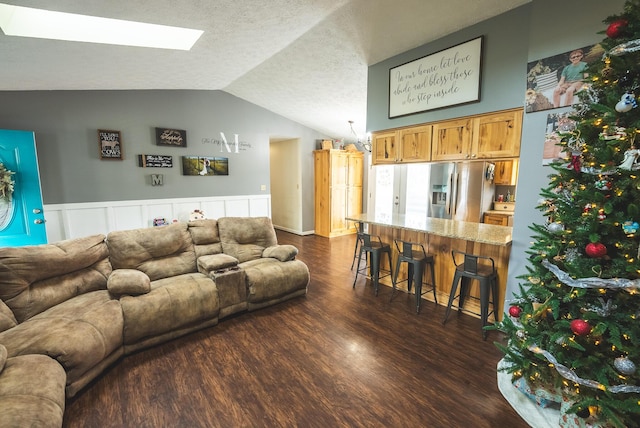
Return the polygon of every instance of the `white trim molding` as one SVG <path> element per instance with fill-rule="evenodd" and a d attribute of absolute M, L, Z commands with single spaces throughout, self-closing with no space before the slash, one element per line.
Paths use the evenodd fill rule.
<path fill-rule="evenodd" d="M 96 234 L 107 234 L 112 231 L 152 227 L 154 218 L 164 218 L 167 222 L 180 221 L 188 221 L 190 213 L 197 209 L 202 211 L 206 218 L 235 217 L 271 217 L 271 195 L 253 195 L 162 199 L 56 204 L 44 205 L 44 211 L 48 243 Z"/>

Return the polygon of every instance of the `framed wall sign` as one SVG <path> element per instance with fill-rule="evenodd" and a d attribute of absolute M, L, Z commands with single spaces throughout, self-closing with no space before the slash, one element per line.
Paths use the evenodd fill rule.
<path fill-rule="evenodd" d="M 481 65 L 483 36 L 477 38 L 390 69 L 389 74 L 389 118 L 392 118 L 455 105 L 480 101 Z"/>
<path fill-rule="evenodd" d="M 160 146 L 187 147 L 186 131 L 184 130 L 173 129 L 165 128 L 155 128 L 156 140 L 156 144 Z"/>
<path fill-rule="evenodd" d="M 173 167 L 172 160 L 172 156 L 168 155 L 156 155 L 142 154 L 138 156 L 138 167 L 150 167 L 165 168 L 169 168 Z"/>
<path fill-rule="evenodd" d="M 121 132 L 113 130 L 98 130 L 100 159 L 113 159 L 122 160 L 123 156 L 121 136 Z"/>

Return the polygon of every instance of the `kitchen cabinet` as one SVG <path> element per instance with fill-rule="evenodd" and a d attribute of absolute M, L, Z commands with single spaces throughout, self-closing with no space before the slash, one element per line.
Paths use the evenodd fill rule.
<path fill-rule="evenodd" d="M 513 226 L 513 214 L 511 213 L 505 214 L 507 213 L 498 213 L 492 212 L 494 213 L 485 213 L 483 217 L 483 223 L 504 226 Z"/>
<path fill-rule="evenodd" d="M 439 122 L 433 125 L 432 156 L 432 160 L 439 161 L 466 160 L 470 158 L 473 128 L 472 123 L 473 119 L 468 118 Z"/>
<path fill-rule="evenodd" d="M 380 131 L 372 133 L 372 164 L 383 164 L 440 161 L 480 160 L 489 159 L 514 158 L 519 156 L 522 125 L 522 108 L 503 111 L 402 128 Z"/>
<path fill-rule="evenodd" d="M 432 125 L 418 126 L 378 132 L 372 134 L 372 164 L 425 162 L 431 160 L 431 153 Z"/>
<path fill-rule="evenodd" d="M 494 177 L 494 185 L 504 185 L 515 186 L 517 182 L 518 166 L 518 160 L 516 159 L 511 160 L 499 161 L 495 162 Z"/>
<path fill-rule="evenodd" d="M 522 122 L 522 109 L 518 109 L 440 122 L 433 124 L 432 160 L 439 161 L 489 159 L 512 157 L 519 157 Z"/>
<path fill-rule="evenodd" d="M 354 233 L 356 229 L 344 218 L 362 212 L 362 192 L 364 153 L 357 151 L 331 150 L 315 150 L 314 155 L 315 222 L 315 234 L 326 237 L 331 237 Z"/>
<path fill-rule="evenodd" d="M 474 118 L 474 135 L 471 152 L 471 157 L 485 159 L 490 158 L 513 157 L 518 157 L 520 152 L 520 144 L 522 125 L 522 109 L 487 114 Z"/>
<path fill-rule="evenodd" d="M 400 145 L 399 156 L 399 161 L 403 163 L 414 162 L 423 162 L 431 160 L 432 125 L 425 125 L 423 126 L 413 127 L 400 129 L 398 132 Z"/>
<path fill-rule="evenodd" d="M 398 160 L 398 134 L 396 130 L 389 130 L 385 131 L 372 133 L 372 164 L 387 164 L 396 163 Z"/>

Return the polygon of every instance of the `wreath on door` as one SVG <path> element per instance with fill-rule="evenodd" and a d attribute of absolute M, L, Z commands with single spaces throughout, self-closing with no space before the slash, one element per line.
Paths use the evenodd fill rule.
<path fill-rule="evenodd" d="M 12 177 L 15 173 L 7 169 L 4 164 L 0 163 L 0 198 L 6 201 L 10 201 L 12 197 L 14 190 L 14 185 L 15 183 Z"/>

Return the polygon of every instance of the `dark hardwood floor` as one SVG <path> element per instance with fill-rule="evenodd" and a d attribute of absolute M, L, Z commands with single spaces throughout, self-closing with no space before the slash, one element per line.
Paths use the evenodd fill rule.
<path fill-rule="evenodd" d="M 424 300 L 420 315 L 415 314 L 414 297 L 402 292 L 390 302 L 391 289 L 383 285 L 377 298 L 370 282 L 363 277 L 352 290 L 353 273 L 350 269 L 355 236 L 329 239 L 278 232 L 279 242 L 296 245 L 300 251 L 298 258 L 309 264 L 311 279 L 307 296 L 268 308 L 223 320 L 216 326 L 125 357 L 67 403 L 64 427 L 435 427 L 527 427 L 497 389 L 496 364 L 502 356 L 492 341 L 502 340 L 501 333 L 490 331 L 488 341 L 482 341 L 479 320 L 467 315 L 452 315 L 444 327 L 441 322 L 445 308 Z"/>

